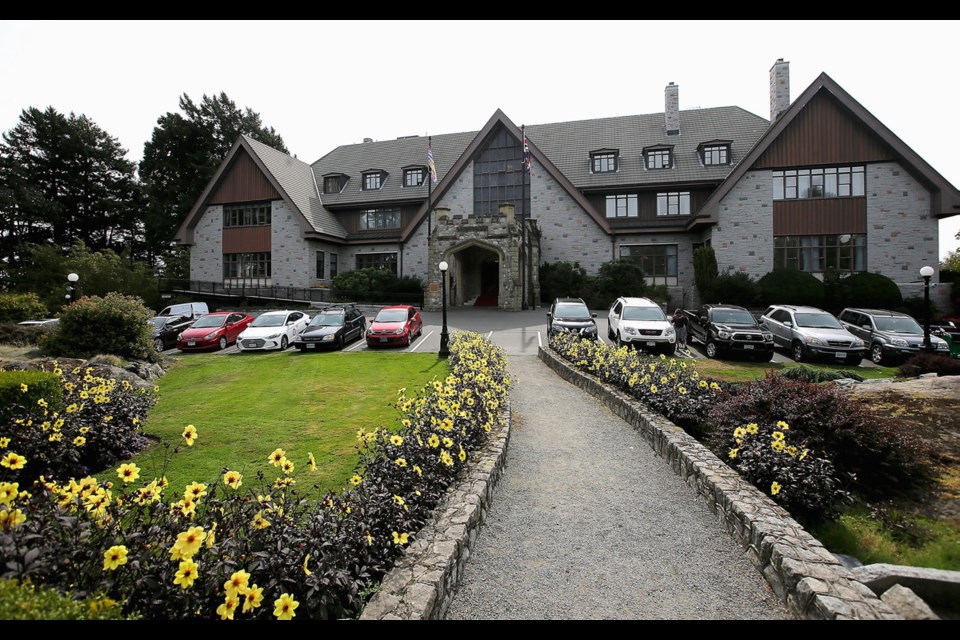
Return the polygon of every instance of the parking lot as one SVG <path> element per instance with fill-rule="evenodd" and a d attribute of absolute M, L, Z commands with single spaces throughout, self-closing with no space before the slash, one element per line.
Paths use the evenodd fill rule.
<path fill-rule="evenodd" d="M 502 311 L 497 308 L 448 308 L 447 315 L 447 328 L 451 337 L 456 331 L 463 330 L 479 333 L 504 350 L 508 356 L 536 355 L 540 346 L 546 343 L 547 307 L 517 312 Z M 409 347 L 380 347 L 371 349 L 363 339 L 353 341 L 344 347 L 345 352 L 365 351 L 400 352 L 438 352 L 442 327 L 442 312 L 420 311 L 423 322 L 422 335 L 414 340 Z M 235 344 L 222 351 L 185 353 L 173 348 L 163 352 L 167 355 L 181 355 L 187 357 L 201 356 L 209 353 L 219 355 L 242 355 L 248 357 L 263 356 L 263 351 L 241 354 Z M 599 334 L 604 343 L 611 344 L 607 337 L 607 320 L 605 312 L 596 311 Z M 678 353 L 679 357 L 705 358 L 702 345 L 688 344 L 687 353 Z M 772 362 L 793 363 L 792 358 L 785 351 L 777 351 Z M 368 326 L 376 313 L 376 307 L 362 307 Z M 871 368 L 876 366 L 867 358 L 859 365 L 864 368 Z M 292 347 L 287 349 L 288 353 L 300 355 L 299 351 Z M 309 355 L 323 356 L 319 353 L 309 352 Z M 312 316 L 317 310 L 306 311 Z M 279 353 L 274 351 L 265 353 Z"/>

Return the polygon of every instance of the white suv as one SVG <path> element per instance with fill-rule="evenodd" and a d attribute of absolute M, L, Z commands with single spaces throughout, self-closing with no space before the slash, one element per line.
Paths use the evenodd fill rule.
<path fill-rule="evenodd" d="M 620 297 L 611 305 L 608 316 L 608 338 L 620 346 L 629 345 L 646 350 L 657 351 L 672 356 L 676 349 L 676 333 L 672 324 L 658 304 L 647 298 Z"/>

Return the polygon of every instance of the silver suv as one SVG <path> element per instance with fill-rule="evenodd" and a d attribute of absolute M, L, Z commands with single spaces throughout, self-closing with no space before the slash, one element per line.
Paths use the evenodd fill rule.
<path fill-rule="evenodd" d="M 864 341 L 851 333 L 831 314 L 821 309 L 807 306 L 781 305 L 774 305 L 767 308 L 759 319 L 760 325 L 772 333 L 775 345 L 789 350 L 794 360 L 800 362 L 816 359 L 828 359 L 841 364 L 859 365 L 867 351 Z"/>
<path fill-rule="evenodd" d="M 910 356 L 921 352 L 924 338 L 924 329 L 916 320 L 907 314 L 886 310 L 854 308 L 846 308 L 838 316 L 842 325 L 853 334 L 864 340 L 869 346 L 869 355 L 872 362 L 879 365 L 902 361 Z M 931 335 L 930 341 L 937 353 L 948 355 L 950 350 L 949 344 L 941 338 Z"/>
<path fill-rule="evenodd" d="M 620 297 L 611 305 L 608 315 L 608 338 L 619 346 L 629 345 L 649 351 L 657 351 L 672 356 L 676 349 L 676 333 L 673 326 L 657 303 L 645 297 Z"/>

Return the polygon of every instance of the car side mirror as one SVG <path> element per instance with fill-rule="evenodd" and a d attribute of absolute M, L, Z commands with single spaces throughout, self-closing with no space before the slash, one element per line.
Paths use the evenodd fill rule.
<path fill-rule="evenodd" d="M 863 324 L 865 325 L 861 325 L 861 326 L 864 330 L 871 331 L 871 326 L 868 324 Z"/>
<path fill-rule="evenodd" d="M 546 316 L 548 319 L 552 319 L 552 313 L 547 311 Z"/>
<path fill-rule="evenodd" d="M 786 321 L 783 323 L 785 327 L 791 328 L 793 325 L 794 324 L 790 321 Z"/>

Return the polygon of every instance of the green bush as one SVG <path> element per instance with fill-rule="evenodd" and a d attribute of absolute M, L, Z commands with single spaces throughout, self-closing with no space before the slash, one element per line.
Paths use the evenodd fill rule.
<path fill-rule="evenodd" d="M 97 296 L 85 297 L 64 308 L 56 328 L 40 340 L 41 351 L 48 355 L 56 357 L 88 358 L 98 354 L 112 354 L 130 359 L 155 359 L 156 355 L 152 348 L 152 330 L 148 322 L 154 313 L 144 305 L 140 298 L 110 292 L 103 299 Z"/>
<path fill-rule="evenodd" d="M 35 345 L 39 344 L 40 338 L 53 328 L 49 326 L 40 326 L 38 325 L 26 326 L 11 322 L 6 323 L 0 323 L 0 344 L 6 344 L 16 346 L 22 346 Z"/>
<path fill-rule="evenodd" d="M 538 276 L 540 287 L 541 302 L 550 305 L 557 297 L 579 297 L 583 295 L 587 280 L 587 273 L 579 263 L 562 262 L 540 264 Z"/>
<path fill-rule="evenodd" d="M 713 283 L 719 275 L 718 266 L 714 249 L 709 246 L 698 247 L 693 253 L 694 271 L 695 285 L 700 297 L 701 302 L 705 303 L 710 300 L 717 300 L 712 291 Z"/>
<path fill-rule="evenodd" d="M 759 279 L 758 284 L 760 290 L 761 306 L 777 304 L 808 305 L 822 308 L 825 298 L 825 288 L 823 283 L 809 272 L 792 269 L 784 269 L 770 272 Z"/>
<path fill-rule="evenodd" d="M 793 380 L 800 380 L 805 382 L 816 383 L 832 381 L 843 379 L 852 379 L 858 381 L 864 381 L 863 377 L 853 372 L 828 369 L 822 369 L 810 367 L 802 364 L 795 366 L 784 368 L 777 375 Z"/>
<path fill-rule="evenodd" d="M 61 594 L 54 589 L 38 587 L 28 582 L 19 583 L 15 580 L 0 579 L 0 620 L 113 620 L 132 619 L 123 615 L 119 604 L 107 597 L 92 597 L 77 599 Z"/>
<path fill-rule="evenodd" d="M 839 292 L 831 295 L 835 299 L 843 301 L 843 306 L 864 308 L 895 309 L 901 306 L 903 302 L 902 294 L 898 286 L 889 278 L 881 274 L 868 272 L 860 272 L 840 278 L 837 282 Z"/>
<path fill-rule="evenodd" d="M 960 360 L 952 358 L 946 355 L 939 354 L 919 353 L 911 357 L 898 367 L 896 377 L 914 377 L 928 373 L 935 373 L 939 376 L 947 376 L 960 375 Z"/>
<path fill-rule="evenodd" d="M 716 276 L 709 290 L 712 296 L 706 301 L 736 305 L 748 308 L 756 307 L 759 301 L 760 291 L 757 282 L 748 274 L 744 272 L 728 272 Z"/>
<path fill-rule="evenodd" d="M 15 323 L 27 320 L 41 319 L 48 316 L 48 310 L 35 293 L 0 293 L 0 323 Z"/>
<path fill-rule="evenodd" d="M 932 300 L 926 302 L 921 294 L 920 296 L 910 296 L 903 299 L 902 304 L 898 307 L 891 307 L 890 309 L 901 312 L 906 313 L 916 319 L 922 326 L 924 319 L 928 312 L 931 319 L 940 318 L 940 314 L 936 305 Z"/>
<path fill-rule="evenodd" d="M 362 302 L 373 302 L 396 301 L 405 294 L 422 295 L 424 284 L 420 279 L 412 276 L 398 277 L 389 270 L 373 268 L 365 268 L 338 273 L 333 279 L 333 286 L 339 298 Z"/>
<path fill-rule="evenodd" d="M 36 407 L 39 399 L 48 404 L 50 409 L 54 411 L 62 409 L 62 395 L 58 376 L 51 372 L 39 370 L 12 370 L 8 371 L 0 371 L 0 431 L 3 430 L 2 423 L 7 421 L 12 414 Z"/>

